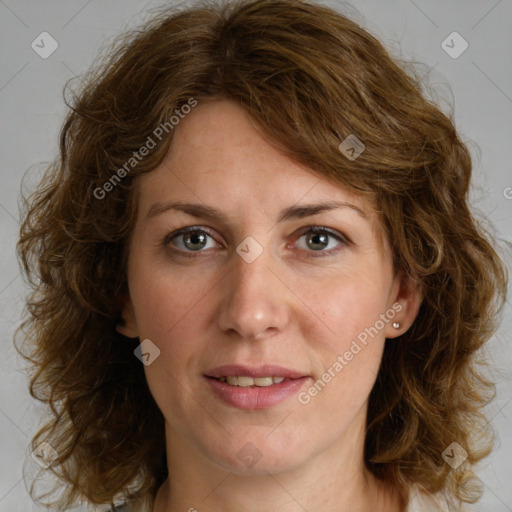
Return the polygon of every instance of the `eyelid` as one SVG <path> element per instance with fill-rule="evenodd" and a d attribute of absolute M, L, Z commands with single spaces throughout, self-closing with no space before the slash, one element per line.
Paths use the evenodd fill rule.
<path fill-rule="evenodd" d="M 176 230 L 166 235 L 163 241 L 164 244 L 168 244 L 171 240 L 181 235 L 186 234 L 192 232 L 204 232 L 216 241 L 212 234 L 212 230 L 210 228 L 203 226 L 199 226 L 196 225 L 192 226 L 187 226 Z"/>
<path fill-rule="evenodd" d="M 300 234 L 299 236 L 312 232 L 315 233 L 326 233 L 331 236 L 344 243 L 352 243 L 350 239 L 344 234 L 332 228 L 326 226 L 320 225 L 313 225 L 305 226 L 299 229 Z"/>

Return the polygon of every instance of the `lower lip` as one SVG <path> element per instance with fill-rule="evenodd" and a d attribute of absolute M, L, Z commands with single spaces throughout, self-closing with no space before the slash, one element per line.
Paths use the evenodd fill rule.
<path fill-rule="evenodd" d="M 269 408 L 274 406 L 282 402 L 292 395 L 297 394 L 308 378 L 308 377 L 286 380 L 280 383 L 265 387 L 244 387 L 232 386 L 226 383 L 213 378 L 205 377 L 208 382 L 217 396 L 227 404 L 240 409 L 253 410 Z"/>

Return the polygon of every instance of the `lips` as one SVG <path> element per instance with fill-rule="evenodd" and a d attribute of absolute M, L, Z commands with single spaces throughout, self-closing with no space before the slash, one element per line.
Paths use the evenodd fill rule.
<path fill-rule="evenodd" d="M 257 366 L 241 365 L 224 365 L 209 370 L 204 374 L 205 380 L 214 394 L 226 405 L 239 409 L 254 410 L 274 407 L 293 395 L 298 393 L 310 377 L 299 371 L 275 365 L 261 365 Z"/>
<path fill-rule="evenodd" d="M 254 366 L 233 364 L 231 365 L 223 365 L 209 370 L 205 372 L 205 376 L 219 379 L 223 377 L 238 376 L 242 376 L 255 378 L 276 377 L 280 377 L 284 379 L 296 379 L 308 376 L 302 372 L 276 365 L 268 364 Z"/>

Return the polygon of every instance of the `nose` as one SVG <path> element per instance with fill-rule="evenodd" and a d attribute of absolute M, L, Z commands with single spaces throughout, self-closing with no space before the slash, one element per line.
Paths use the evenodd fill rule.
<path fill-rule="evenodd" d="M 289 310 L 290 292 L 280 278 L 278 272 L 272 268 L 271 255 L 265 250 L 256 260 L 249 263 L 237 254 L 233 255 L 234 262 L 233 266 L 224 278 L 220 285 L 221 295 L 217 315 L 218 326 L 222 331 L 240 339 L 257 340 L 268 338 L 276 335 L 285 329 L 289 321 Z"/>

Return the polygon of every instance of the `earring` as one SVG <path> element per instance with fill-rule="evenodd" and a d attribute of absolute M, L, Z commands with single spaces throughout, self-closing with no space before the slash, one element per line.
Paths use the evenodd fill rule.
<path fill-rule="evenodd" d="M 400 323 L 398 322 L 393 322 L 392 326 L 396 329 L 399 329 L 400 327 Z"/>

